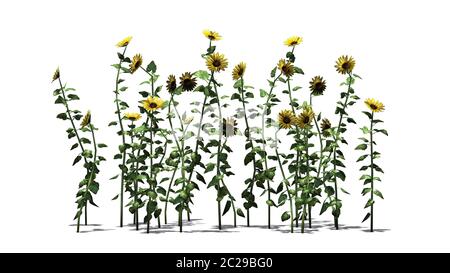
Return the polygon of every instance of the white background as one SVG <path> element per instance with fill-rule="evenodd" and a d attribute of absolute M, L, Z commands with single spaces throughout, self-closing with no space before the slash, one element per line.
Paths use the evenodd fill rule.
<path fill-rule="evenodd" d="M 257 1 L 18 1 L 1 1 L 0 8 L 1 88 L 0 185 L 0 251 L 139 251 L 152 252 L 175 251 L 291 251 L 295 252 L 334 251 L 449 251 L 448 166 L 447 162 L 448 112 L 448 64 L 450 60 L 448 30 L 449 21 L 447 1 Z M 359 126 L 353 126 L 346 138 L 352 143 L 346 152 L 348 169 L 345 187 L 353 195 L 345 197 L 341 223 L 350 228 L 336 231 L 327 226 L 331 218 L 329 213 L 317 218 L 325 226 L 306 234 L 289 234 L 287 224 L 280 221 L 282 210 L 274 211 L 272 219 L 275 225 L 282 225 L 279 230 L 267 231 L 263 228 L 226 229 L 223 233 L 212 232 L 216 223 L 215 191 L 203 189 L 197 194 L 193 217 L 200 220 L 180 235 L 174 228 L 162 233 L 147 234 L 133 231 L 132 227 L 118 228 L 118 202 L 109 201 L 119 190 L 119 181 L 112 182 L 107 179 L 116 174 L 118 162 L 111 159 L 119 140 L 107 123 L 115 118 L 113 102 L 114 70 L 110 65 L 116 61 L 116 42 L 129 34 L 134 37 L 129 47 L 130 54 L 141 52 L 146 63 L 155 59 L 163 79 L 170 73 L 176 74 L 205 68 L 199 54 L 205 50 L 207 42 L 200 32 L 206 28 L 216 30 L 225 38 L 216 45 L 228 58 L 231 66 L 240 61 L 248 62 L 246 81 L 258 88 L 267 88 L 266 80 L 272 67 L 285 54 L 284 39 L 292 35 L 301 35 L 305 42 L 296 49 L 297 64 L 305 70 L 305 76 L 297 77 L 296 84 L 305 87 L 297 95 L 306 100 L 308 79 L 318 74 L 325 76 L 329 86 L 324 97 L 316 99 L 317 105 L 326 117 L 333 114 L 342 79 L 334 70 L 334 59 L 343 54 L 351 54 L 356 60 L 355 72 L 364 78 L 354 86 L 361 98 L 374 97 L 385 102 L 386 111 L 380 115 L 391 135 L 379 138 L 380 150 L 384 155 L 380 163 L 386 173 L 379 187 L 387 200 L 377 202 L 375 208 L 375 227 L 380 230 L 372 234 L 364 231 L 369 223 L 359 223 L 365 214 L 362 208 L 366 199 L 360 196 L 359 165 L 354 163 L 360 152 L 352 151 L 360 134 Z M 99 226 L 81 227 L 86 232 L 97 228 L 101 231 L 76 234 L 72 219 L 75 212 L 74 198 L 83 170 L 70 166 L 75 155 L 67 150 L 72 143 L 67 141 L 65 130 L 69 123 L 54 118 L 62 106 L 53 104 L 51 76 L 59 64 L 64 82 L 78 89 L 82 101 L 76 105 L 79 109 L 93 111 L 93 121 L 101 129 L 97 138 L 111 147 L 103 152 L 110 160 L 101 167 L 101 189 L 96 199 L 101 208 L 90 208 L 89 221 Z M 237 147 L 232 162 L 237 176 L 228 180 L 232 192 L 238 197 L 242 189 L 242 180 L 250 175 L 240 169 L 243 151 Z M 138 73 L 129 83 L 126 100 L 136 107 L 138 83 L 146 77 Z M 266 222 L 266 209 L 262 199 L 259 210 L 253 210 L 252 224 L 263 226 Z M 361 113 L 365 106 L 360 102 L 349 110 L 360 125 L 368 121 Z M 220 94 L 231 94 L 230 69 L 218 76 L 227 85 Z M 233 147 L 243 145 L 243 137 L 233 139 Z M 175 221 L 175 211 L 170 207 L 169 220 Z M 224 218 L 225 224 L 232 224 L 231 214 Z M 286 103 L 287 99 L 278 87 L 279 96 Z M 246 221 L 239 217 L 239 224 L 244 225 Z M 127 213 L 125 221 L 132 221 Z"/>

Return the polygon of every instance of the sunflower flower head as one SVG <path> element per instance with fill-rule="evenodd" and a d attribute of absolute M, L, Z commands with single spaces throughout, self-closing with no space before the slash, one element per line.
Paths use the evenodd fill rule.
<path fill-rule="evenodd" d="M 381 112 L 385 110 L 385 107 L 383 103 L 372 98 L 370 98 L 365 100 L 365 103 L 370 110 L 374 112 Z"/>
<path fill-rule="evenodd" d="M 183 75 L 179 78 L 180 80 L 180 86 L 181 86 L 183 91 L 191 91 L 195 88 L 197 84 L 196 80 L 197 80 L 193 75 L 193 74 L 189 72 L 186 72 L 182 74 Z"/>
<path fill-rule="evenodd" d="M 222 38 L 222 36 L 218 33 L 214 31 L 208 30 L 203 30 L 203 35 L 210 40 L 213 41 L 221 40 Z"/>
<path fill-rule="evenodd" d="M 337 61 L 336 62 L 335 67 L 338 73 L 343 74 L 350 74 L 354 68 L 356 62 L 355 61 L 351 56 L 344 55 L 340 57 L 339 57 Z"/>
<path fill-rule="evenodd" d="M 169 93 L 173 93 L 176 90 L 177 86 L 176 79 L 174 75 L 169 75 L 169 76 L 166 82 L 166 88 Z"/>
<path fill-rule="evenodd" d="M 324 90 L 325 92 L 326 86 L 326 81 L 320 76 L 316 76 L 312 78 L 313 79 L 309 82 L 310 84 L 310 88 L 309 86 L 312 95 L 317 96 L 323 95 Z"/>
<path fill-rule="evenodd" d="M 194 118 L 193 116 L 187 116 L 185 117 L 184 117 L 182 121 L 183 121 L 183 124 L 188 125 L 191 123 L 192 123 L 192 122 Z"/>
<path fill-rule="evenodd" d="M 132 36 L 129 36 L 125 38 L 117 43 L 116 46 L 120 48 L 120 47 L 124 47 L 128 46 L 128 45 L 132 38 Z"/>
<path fill-rule="evenodd" d="M 246 69 L 246 63 L 242 62 L 241 62 L 233 68 L 232 72 L 232 76 L 233 80 L 237 81 L 238 80 L 243 77 L 244 74 Z"/>
<path fill-rule="evenodd" d="M 292 36 L 290 37 L 284 41 L 284 43 L 286 46 L 293 47 L 300 44 L 301 42 L 302 44 L 303 39 L 302 37 L 296 36 Z"/>
<path fill-rule="evenodd" d="M 278 68 L 281 72 L 281 73 L 287 77 L 290 77 L 294 75 L 295 70 L 294 66 L 291 62 L 284 59 L 280 59 L 280 60 L 278 63 Z"/>
<path fill-rule="evenodd" d="M 145 110 L 148 111 L 154 111 L 162 108 L 164 101 L 158 97 L 154 96 L 155 97 L 150 96 L 142 102 L 142 104 Z"/>
<path fill-rule="evenodd" d="M 217 52 L 207 56 L 206 61 L 206 65 L 208 69 L 212 72 L 217 72 L 224 71 L 228 66 L 228 62 L 224 55 Z"/>
<path fill-rule="evenodd" d="M 130 71 L 132 74 L 137 71 L 140 67 L 142 65 L 143 61 L 141 54 L 135 54 L 137 55 L 133 56 L 132 62 L 130 64 Z"/>
<path fill-rule="evenodd" d="M 321 122 L 320 126 L 321 128 L 322 135 L 325 137 L 327 137 L 331 136 L 331 132 L 330 131 L 331 127 L 331 123 L 328 119 L 324 118 Z"/>
<path fill-rule="evenodd" d="M 223 118 L 222 125 L 222 130 L 223 136 L 227 137 L 231 137 L 236 135 L 238 131 L 237 125 L 237 121 L 232 117 L 228 117 L 230 118 Z"/>
<path fill-rule="evenodd" d="M 59 79 L 60 77 L 60 71 L 59 66 L 55 71 L 52 78 L 52 82 L 54 82 L 54 81 Z"/>
<path fill-rule="evenodd" d="M 126 119 L 127 119 L 134 122 L 135 121 L 139 120 L 142 117 L 140 113 L 132 112 L 134 113 L 125 113 L 125 115 L 124 115 Z"/>
<path fill-rule="evenodd" d="M 303 111 L 299 115 L 297 119 L 297 125 L 301 128 L 303 129 L 308 128 L 310 127 L 312 122 L 314 119 L 314 113 L 311 107 L 305 107 Z"/>
<path fill-rule="evenodd" d="M 297 119 L 293 112 L 290 110 L 282 110 L 278 115 L 278 119 L 279 127 L 283 129 L 288 129 L 292 128 L 293 125 L 295 125 Z"/>
<path fill-rule="evenodd" d="M 83 118 L 81 123 L 81 127 L 83 128 L 89 125 L 90 123 L 91 125 L 91 113 L 92 112 L 88 111 L 87 112 Z"/>

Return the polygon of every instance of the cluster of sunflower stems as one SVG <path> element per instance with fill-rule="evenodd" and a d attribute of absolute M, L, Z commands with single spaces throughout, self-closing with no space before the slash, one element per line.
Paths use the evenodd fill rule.
<path fill-rule="evenodd" d="M 251 226 L 251 211 L 258 207 L 256 193 L 264 199 L 267 210 L 267 228 L 271 228 L 271 208 L 288 207 L 281 215 L 282 222 L 289 220 L 291 233 L 298 226 L 303 234 L 306 226 L 313 227 L 312 216 L 314 207 L 321 204 L 320 215 L 330 210 L 337 230 L 342 208 L 340 193 L 349 194 L 340 184 L 346 179 L 343 146 L 349 144 L 344 137 L 348 124 L 357 122 L 348 114 L 350 109 L 359 99 L 353 87 L 359 76 L 354 73 L 355 61 L 351 56 L 342 56 L 336 61 L 335 70 L 346 77 L 341 85 L 345 87 L 337 103 L 335 113 L 337 123 L 333 124 L 319 112 L 315 111 L 312 100 L 323 95 L 328 85 L 321 75 L 311 78 L 308 97 L 302 102 L 298 93 L 301 87 L 295 84 L 296 78 L 305 74 L 296 64 L 295 48 L 302 43 L 302 37 L 291 36 L 284 43 L 290 48 L 271 70 L 268 88 L 258 90 L 263 103 L 256 104 L 253 86 L 245 84 L 246 63 L 240 61 L 231 72 L 234 83 L 232 96 L 221 95 L 223 86 L 221 76 L 228 66 L 228 59 L 217 50 L 215 43 L 223 38 L 217 32 L 206 30 L 202 33 L 209 40 L 206 50 L 202 55 L 207 69 L 183 73 L 178 77 L 169 74 L 165 86 L 158 84 L 157 66 L 153 60 L 145 66 L 141 54 L 127 55 L 127 50 L 132 38 L 127 37 L 118 43 L 117 62 L 112 65 L 116 73 L 114 94 L 115 119 L 108 124 L 116 127 L 120 143 L 114 159 L 119 160 L 118 173 L 109 180 L 120 180 L 118 193 L 112 200 L 119 199 L 120 227 L 124 226 L 124 209 L 128 208 L 134 226 L 138 231 L 142 218 L 148 234 L 153 219 L 160 229 L 163 216 L 164 224 L 168 224 L 169 204 L 175 209 L 179 229 L 182 233 L 184 219 L 191 221 L 195 190 L 200 190 L 200 183 L 214 189 L 217 206 L 217 229 L 222 229 L 222 217 L 231 212 L 233 216 L 233 226 L 237 227 L 237 216 L 245 218 L 247 226 Z M 70 149 L 80 148 L 73 165 L 84 159 L 85 177 L 79 184 L 76 219 L 78 232 L 83 212 L 86 225 L 88 203 L 96 206 L 91 195 L 98 193 L 99 183 L 95 180 L 99 172 L 98 165 L 106 159 L 97 154 L 97 148 L 104 148 L 106 144 L 97 144 L 90 111 L 83 117 L 80 111 L 71 109 L 68 103 L 79 99 L 74 89 L 62 84 L 60 72 L 58 68 L 53 77 L 53 81 L 58 81 L 60 87 L 53 92 L 57 98 L 55 103 L 65 105 L 65 112 L 58 114 L 58 118 L 70 121 L 71 126 L 67 131 L 69 139 L 74 137 L 78 140 Z M 374 150 L 376 133 L 388 134 L 386 130 L 374 127 L 382 120 L 374 118 L 375 113 L 384 111 L 384 104 L 374 99 L 367 99 L 365 103 L 371 112 L 362 111 L 370 120 L 370 125 L 361 128 L 362 132 L 370 138 L 360 137 L 361 143 L 355 149 L 369 152 L 359 157 L 358 162 L 370 159 L 370 163 L 361 167 L 361 171 L 370 171 L 361 177 L 364 183 L 363 195 L 371 194 L 364 208 L 371 208 L 362 221 L 371 218 L 370 230 L 373 231 L 373 217 L 374 195 L 383 198 L 382 193 L 374 187 L 374 181 L 382 181 L 375 173 L 384 171 L 373 161 L 380 157 L 380 153 Z M 246 153 L 242 164 L 251 168 L 250 176 L 243 179 L 242 204 L 244 211 L 227 185 L 234 174 L 228 160 L 232 150 L 227 141 L 232 137 L 243 133 L 238 128 L 237 120 L 243 120 Z M 129 111 L 130 105 L 123 99 L 128 90 L 125 80 L 138 74 L 145 78 L 139 86 L 142 99 L 136 102 L 136 111 Z M 203 100 L 191 102 L 191 113 L 179 113 L 179 102 L 184 100 L 183 96 L 192 92 L 200 93 Z M 238 100 L 239 106 L 233 116 L 225 117 L 222 112 L 231 100 Z M 271 111 L 284 101 L 289 101 L 289 106 L 274 116 Z M 74 122 L 81 119 L 81 124 L 78 128 Z M 81 133 L 89 133 L 91 137 L 83 137 Z M 211 179 L 204 178 L 208 172 Z"/>

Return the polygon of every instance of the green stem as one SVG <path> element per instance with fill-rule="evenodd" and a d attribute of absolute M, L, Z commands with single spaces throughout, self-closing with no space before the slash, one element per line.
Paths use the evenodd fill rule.
<path fill-rule="evenodd" d="M 374 198 L 374 180 L 373 175 L 374 177 L 374 172 L 373 163 L 374 165 L 373 158 L 374 160 L 373 151 L 373 125 L 374 113 L 372 110 L 372 115 L 370 129 L 370 140 L 371 166 L 371 199 L 373 202 Z M 370 232 L 373 232 L 373 208 L 374 204 L 372 202 L 371 207 L 371 212 L 370 216 L 371 220 L 370 225 Z"/>
<path fill-rule="evenodd" d="M 234 227 L 237 227 L 237 217 L 235 205 L 234 203 L 235 199 L 228 189 L 229 189 L 226 185 L 223 178 L 222 180 L 221 178 L 222 185 L 226 188 L 228 193 L 228 197 L 231 202 L 233 213 L 234 223 Z M 226 144 L 227 140 L 227 138 L 226 137 L 223 146 L 222 144 L 221 152 L 221 154 Z"/>
<path fill-rule="evenodd" d="M 178 165 L 174 168 L 173 172 L 168 188 L 166 195 L 166 198 L 164 210 L 165 224 L 167 224 L 167 211 L 169 196 L 171 189 L 174 178 L 176 173 L 178 169 L 177 170 Z"/>
<path fill-rule="evenodd" d="M 310 190 L 309 184 L 310 184 L 309 178 L 310 179 L 309 173 L 310 175 L 309 162 L 309 149 L 308 144 L 309 146 L 308 135 L 308 131 L 306 128 L 304 131 L 305 139 L 304 141 L 306 145 L 306 152 L 305 150 L 306 156 L 307 173 L 305 179 L 306 183 L 305 184 L 306 190 Z M 305 203 L 303 207 L 302 217 L 301 232 L 302 233 L 304 233 L 304 222 L 306 213 L 307 204 Z M 311 209 L 308 203 L 308 208 L 309 216 L 310 218 L 310 213 Z M 309 220 L 310 222 L 310 227 L 311 225 L 311 220 Z"/>
<path fill-rule="evenodd" d="M 115 84 L 115 93 L 116 111 L 120 127 L 120 131 L 122 138 L 122 145 L 125 145 L 125 137 L 120 108 L 119 103 L 119 79 L 123 61 L 123 59 L 120 59 L 118 68 L 117 69 L 116 79 Z M 123 203 L 124 197 L 123 199 L 124 193 L 124 174 L 123 167 L 125 166 L 126 158 L 126 150 L 124 149 L 122 153 L 122 163 L 121 174 L 120 197 L 120 227 L 123 227 Z M 124 56 L 126 52 L 127 48 L 128 47 L 125 47 L 122 54 Z"/>
<path fill-rule="evenodd" d="M 264 162 L 264 166 L 265 170 L 268 170 L 267 155 L 266 149 L 265 132 L 265 117 L 267 112 L 271 107 L 269 104 L 270 99 L 271 99 L 274 88 L 277 81 L 281 76 L 281 72 L 274 80 L 273 84 L 272 84 L 265 103 L 262 115 L 261 133 L 262 143 L 262 147 L 264 156 L 263 160 Z M 271 227 L 271 206 L 267 204 L 268 210 L 268 229 L 272 228 Z M 267 186 L 267 200 L 271 200 L 270 184 L 270 180 L 268 179 L 266 180 Z"/>
<path fill-rule="evenodd" d="M 282 174 L 283 180 L 285 184 L 287 193 L 289 198 L 290 206 L 290 232 L 293 233 L 294 225 L 293 221 L 294 217 L 293 207 L 292 196 L 290 192 L 289 191 L 289 183 L 287 179 L 286 178 L 285 174 L 280 158 L 277 147 L 275 150 L 275 151 L 277 158 L 278 163 Z"/>

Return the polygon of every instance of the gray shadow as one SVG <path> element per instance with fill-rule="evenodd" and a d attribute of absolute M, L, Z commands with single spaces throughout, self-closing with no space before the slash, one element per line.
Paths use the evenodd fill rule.
<path fill-rule="evenodd" d="M 95 232 L 108 231 L 115 230 L 113 229 L 107 229 L 95 228 L 91 230 L 81 230 L 80 233 L 88 233 Z"/>
<path fill-rule="evenodd" d="M 368 233 L 382 233 L 387 232 L 392 230 L 390 229 L 374 229 L 373 232 L 370 231 L 370 229 L 365 229 L 361 231 Z"/>

